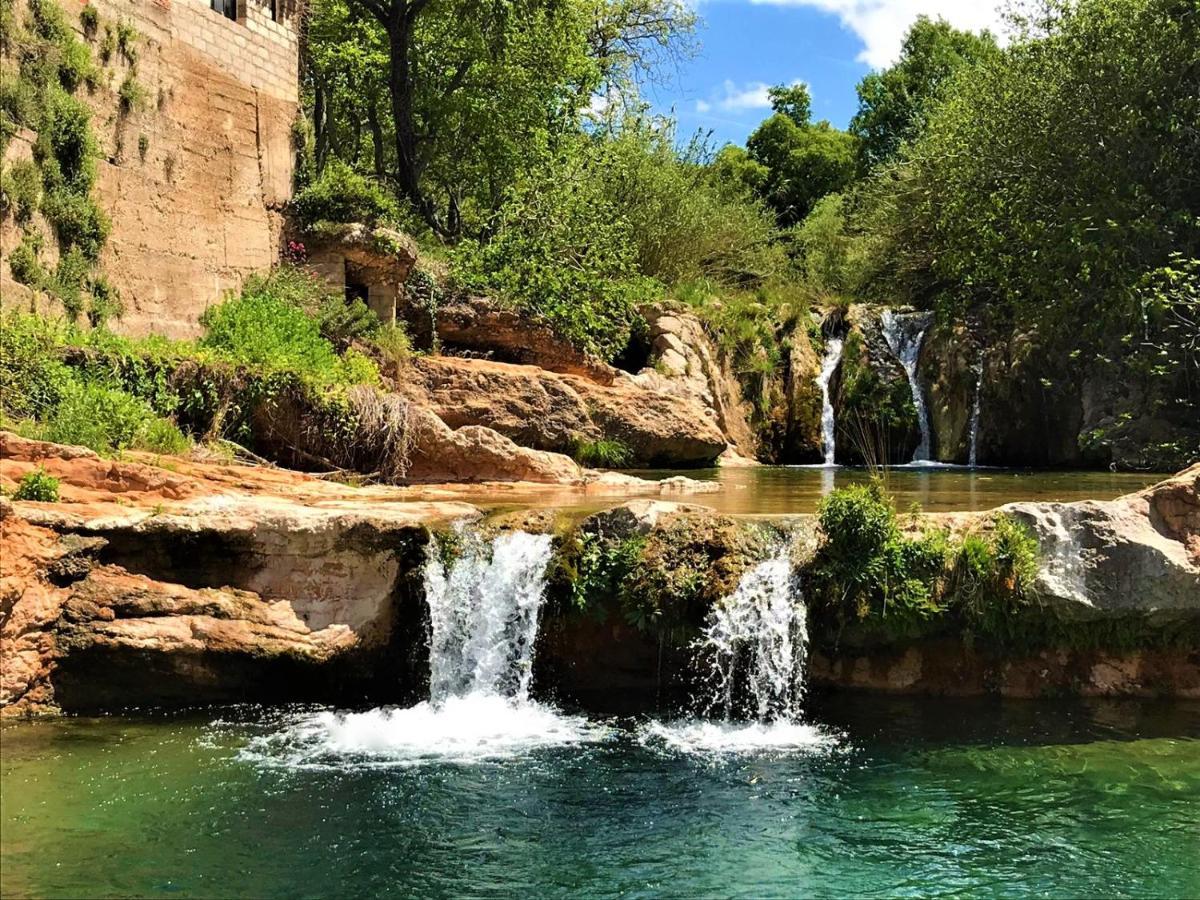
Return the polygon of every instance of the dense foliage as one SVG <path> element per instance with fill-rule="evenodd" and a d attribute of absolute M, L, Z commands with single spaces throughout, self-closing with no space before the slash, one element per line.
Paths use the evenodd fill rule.
<path fill-rule="evenodd" d="M 880 483 L 836 489 L 821 502 L 818 515 L 823 539 L 808 569 L 806 587 L 811 601 L 831 608 L 841 620 L 895 633 L 912 632 L 951 615 L 960 617 L 967 627 L 994 637 L 1000 636 L 1004 621 L 1017 609 L 1034 602 L 1033 586 L 1037 571 L 1037 541 L 1029 531 L 1004 515 L 994 516 L 987 531 L 956 534 L 932 526 L 919 534 L 906 533 Z"/>
<path fill-rule="evenodd" d="M 380 397 L 372 386 L 380 379 L 373 357 L 397 353 L 395 327 L 389 330 L 385 348 L 377 348 L 378 322 L 370 313 L 370 328 L 362 328 L 362 318 L 309 273 L 284 267 L 268 275 L 249 278 L 242 292 L 209 309 L 202 320 L 207 332 L 197 341 L 171 341 L 158 337 L 130 340 L 98 327 L 86 331 L 68 322 L 7 310 L 0 321 L 0 422 L 30 437 L 87 446 L 105 455 L 132 449 L 171 454 L 186 451 L 193 441 L 238 441 L 265 450 L 294 465 L 355 468 L 395 478 L 407 464 L 406 409 L 401 401 Z"/>

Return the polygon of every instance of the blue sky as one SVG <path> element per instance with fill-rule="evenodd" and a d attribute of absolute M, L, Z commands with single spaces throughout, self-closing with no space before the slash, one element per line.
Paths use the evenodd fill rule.
<path fill-rule="evenodd" d="M 712 130 L 714 143 L 741 142 L 770 111 L 765 92 L 768 85 L 804 81 L 811 87 L 814 119 L 826 119 L 844 129 L 857 108 L 855 85 L 870 69 L 888 65 L 896 58 L 905 29 L 921 14 L 944 17 L 960 28 L 997 30 L 998 17 L 990 0 L 727 0 L 707 0 L 696 7 L 702 21 L 697 35 L 700 47 L 694 58 L 685 60 L 664 84 L 645 87 L 646 98 L 658 112 L 674 111 L 683 140 L 698 130 Z"/>

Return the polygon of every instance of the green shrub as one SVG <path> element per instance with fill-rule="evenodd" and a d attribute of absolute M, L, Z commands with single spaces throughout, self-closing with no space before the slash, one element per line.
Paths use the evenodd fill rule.
<path fill-rule="evenodd" d="M 35 35 L 51 42 L 58 43 L 69 39 L 72 35 L 71 27 L 67 24 L 61 9 L 54 0 L 30 0 L 28 6 L 30 14 L 30 21 Z"/>
<path fill-rule="evenodd" d="M 23 77 L 10 77 L 6 74 L 0 81 L 0 125 L 3 129 L 6 140 L 14 134 L 18 126 L 33 127 L 38 119 L 39 103 L 35 86 L 30 79 Z"/>
<path fill-rule="evenodd" d="M 135 446 L 139 449 L 165 454 L 176 455 L 186 452 L 192 444 L 175 424 L 166 418 L 153 418 L 146 422 L 135 437 Z"/>
<path fill-rule="evenodd" d="M 137 79 L 135 70 L 131 69 L 127 72 L 120 86 L 118 92 L 120 107 L 123 112 L 128 113 L 140 108 L 144 105 L 146 94 L 145 90 Z"/>
<path fill-rule="evenodd" d="M 79 193 L 59 188 L 48 192 L 44 198 L 42 206 L 45 215 L 52 225 L 60 245 L 66 249 L 76 248 L 89 260 L 97 259 L 110 232 L 111 224 L 108 218 L 87 193 Z"/>
<path fill-rule="evenodd" d="M 8 310 L 0 316 L 0 407 L 6 415 L 19 419 L 43 416 L 56 405 L 70 373 L 61 358 L 61 349 L 65 341 L 62 322 Z"/>
<path fill-rule="evenodd" d="M 207 332 L 200 345 L 216 350 L 236 362 L 269 370 L 293 371 L 319 384 L 374 382 L 378 380 L 378 372 L 370 361 L 360 354 L 350 350 L 341 358 L 331 343 L 322 336 L 319 322 L 297 305 L 271 289 L 272 282 L 268 279 L 248 280 L 242 295 L 207 309 L 200 320 Z"/>
<path fill-rule="evenodd" d="M 868 624 L 895 634 L 915 635 L 914 630 L 953 614 L 969 629 L 1001 641 L 1020 610 L 1030 602 L 1038 568 L 1036 539 L 1022 526 L 1002 514 L 994 517 L 985 529 L 954 537 L 945 529 L 932 528 L 915 537 L 902 533 L 892 504 L 877 481 L 867 486 L 857 485 L 832 491 L 822 502 L 817 513 L 823 539 L 808 571 L 810 598 L 833 607 L 839 620 Z"/>
<path fill-rule="evenodd" d="M 124 306 L 118 289 L 111 283 L 107 277 L 101 274 L 92 277 L 89 284 L 89 291 L 91 298 L 88 309 L 88 320 L 94 329 L 102 327 L 112 319 L 121 317 L 124 312 Z"/>
<path fill-rule="evenodd" d="M 401 324 L 397 323 L 390 323 L 381 327 L 371 339 L 371 343 L 386 361 L 398 367 L 407 362 L 413 353 L 410 338 Z"/>
<path fill-rule="evenodd" d="M 287 303 L 303 311 L 317 322 L 322 336 L 340 350 L 348 347 L 354 340 L 371 338 L 380 326 L 379 318 L 360 300 L 347 301 L 341 293 L 333 290 L 323 278 L 311 271 L 297 266 L 282 265 L 265 274 L 254 274 L 248 277 L 243 288 L 243 295 L 267 295 Z"/>
<path fill-rule="evenodd" d="M 85 446 L 101 454 L 109 454 L 136 446 L 159 452 L 182 452 L 188 445 L 187 440 L 172 423 L 155 415 L 149 404 L 112 384 L 73 377 L 64 383 L 59 401 L 48 418 L 47 439 L 59 443 Z"/>
<path fill-rule="evenodd" d="M 319 177 L 296 195 L 288 206 L 292 217 L 303 226 L 310 227 L 320 222 L 345 223 L 357 222 L 372 225 L 394 222 L 399 214 L 396 200 L 379 184 L 356 172 L 348 165 L 336 159 L 331 159 Z"/>
<path fill-rule="evenodd" d="M 131 66 L 136 65 L 138 58 L 138 49 L 137 45 L 140 35 L 131 23 L 123 20 L 117 25 L 116 40 L 117 47 L 127 63 Z"/>
<path fill-rule="evenodd" d="M 571 454 L 576 461 L 585 466 L 597 468 L 620 468 L 628 466 L 633 461 L 633 453 L 627 445 L 617 440 L 602 439 L 597 441 L 589 441 L 578 439 L 572 445 Z"/>
<path fill-rule="evenodd" d="M 622 219 L 617 202 L 596 178 L 586 153 L 572 152 L 559 155 L 532 169 L 514 185 L 494 221 L 492 238 L 486 243 L 465 240 L 452 259 L 452 274 L 457 284 L 465 289 L 494 291 L 524 312 L 545 319 L 561 336 L 585 352 L 607 361 L 616 357 L 628 343 L 637 305 L 660 294 L 661 284 L 638 273 L 636 248 L 628 223 Z"/>
<path fill-rule="evenodd" d="M 92 59 L 91 52 L 88 46 L 74 39 L 73 34 L 71 39 L 60 46 L 57 51 L 58 78 L 62 87 L 72 93 L 82 84 L 87 84 L 92 90 L 99 84 L 99 73 Z"/>
<path fill-rule="evenodd" d="M 27 160 L 22 160 L 12 164 L 0 177 L 0 207 L 6 215 L 11 213 L 16 221 L 22 224 L 27 223 L 38 209 L 41 193 L 41 177 L 35 164 Z"/>
<path fill-rule="evenodd" d="M 105 24 L 104 36 L 99 45 L 98 53 L 103 64 L 108 64 L 116 50 L 117 42 L 117 36 L 115 31 L 112 26 Z"/>
<path fill-rule="evenodd" d="M 70 321 L 75 324 L 84 310 L 84 290 L 91 264 L 78 247 L 73 247 L 60 256 L 54 276 L 44 284 L 45 289 L 62 303 Z"/>
<path fill-rule="evenodd" d="M 59 498 L 60 479 L 46 473 L 43 468 L 39 467 L 22 477 L 14 494 L 14 499 L 20 501 L 49 502 L 57 502 Z"/>
<path fill-rule="evenodd" d="M 45 281 L 46 275 L 39 258 L 40 240 L 36 233 L 26 232 L 22 237 L 21 241 L 12 251 L 9 255 L 8 262 L 13 279 L 19 283 L 35 289 L 40 289 Z"/>
<path fill-rule="evenodd" d="M 90 38 L 94 37 L 98 30 L 99 24 L 99 15 L 95 7 L 91 5 L 86 5 L 80 10 L 79 20 L 85 34 Z"/>
<path fill-rule="evenodd" d="M 713 155 L 704 139 L 696 138 L 681 147 L 674 125 L 639 116 L 630 116 L 607 140 L 591 142 L 588 175 L 617 206 L 617 217 L 629 227 L 640 273 L 669 284 L 688 279 L 707 278 L 726 286 L 755 286 L 785 273 L 789 265 L 786 254 L 775 240 L 774 215 L 747 191 L 735 189 L 713 169 Z"/>
<path fill-rule="evenodd" d="M 90 111 L 82 102 L 59 89 L 50 88 L 46 92 L 44 109 L 38 125 L 38 139 L 34 147 L 35 157 L 41 166 L 47 189 L 67 188 L 73 191 L 86 194 L 94 184 L 99 153 L 90 125 Z"/>

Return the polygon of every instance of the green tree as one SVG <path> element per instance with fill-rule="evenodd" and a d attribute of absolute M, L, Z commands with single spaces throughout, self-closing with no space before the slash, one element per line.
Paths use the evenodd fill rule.
<path fill-rule="evenodd" d="M 806 84 L 800 83 L 788 86 L 784 85 L 775 86 L 768 89 L 768 95 L 773 111 L 786 116 L 801 127 L 808 125 L 811 117 L 811 94 Z"/>
<path fill-rule="evenodd" d="M 394 189 L 436 235 L 453 241 L 466 231 L 478 233 L 525 167 L 564 136 L 576 131 L 595 91 L 604 87 L 615 95 L 635 93 L 636 81 L 685 48 L 696 17 L 678 0 L 315 0 L 308 38 L 310 63 L 305 86 L 314 124 L 314 164 L 319 173 L 331 151 Z"/>
<path fill-rule="evenodd" d="M 815 123 L 799 122 L 791 115 L 799 110 L 789 105 L 789 113 L 778 112 L 759 126 L 747 141 L 748 157 L 765 168 L 761 195 L 776 212 L 780 225 L 785 227 L 803 220 L 818 199 L 830 193 L 843 190 L 856 176 L 856 142 L 853 136 L 832 126 L 826 121 Z"/>
<path fill-rule="evenodd" d="M 916 138 L 924 128 L 928 114 L 942 96 L 950 79 L 964 67 L 997 57 L 998 50 L 994 37 L 988 32 L 976 33 L 958 30 L 942 19 L 934 20 L 921 15 L 906 34 L 898 63 L 884 70 L 868 74 L 858 83 L 859 108 L 848 129 L 859 138 L 859 149 L 864 171 L 894 158 L 901 145 Z"/>

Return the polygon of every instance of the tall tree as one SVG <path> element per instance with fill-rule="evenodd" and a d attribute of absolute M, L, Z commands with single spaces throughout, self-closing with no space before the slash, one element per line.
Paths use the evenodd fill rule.
<path fill-rule="evenodd" d="M 523 167 L 548 150 L 560 135 L 574 130 L 597 89 L 628 94 L 666 62 L 687 51 L 695 17 L 681 0 L 315 0 L 308 35 L 308 96 L 314 120 L 318 166 L 331 151 L 392 185 L 436 234 L 453 241 L 465 230 L 481 229 Z"/>
<path fill-rule="evenodd" d="M 933 20 L 921 15 L 907 32 L 898 63 L 884 70 L 867 74 L 858 85 L 859 108 L 848 129 L 857 137 L 864 171 L 894 158 L 902 144 L 916 138 L 924 128 L 929 113 L 942 96 L 950 79 L 964 67 L 995 58 L 998 50 L 994 37 L 988 32 L 975 33 L 956 29 L 943 19 Z"/>
<path fill-rule="evenodd" d="M 722 161 L 725 166 L 735 163 L 742 177 L 760 182 L 761 196 L 776 212 L 780 225 L 786 227 L 802 221 L 821 197 L 844 189 L 854 179 L 856 168 L 856 142 L 854 136 L 833 127 L 828 121 L 809 123 L 809 93 L 804 85 L 772 88 L 772 101 L 777 111 L 757 128 L 747 141 L 748 158 L 763 168 L 755 169 L 727 154 Z"/>

